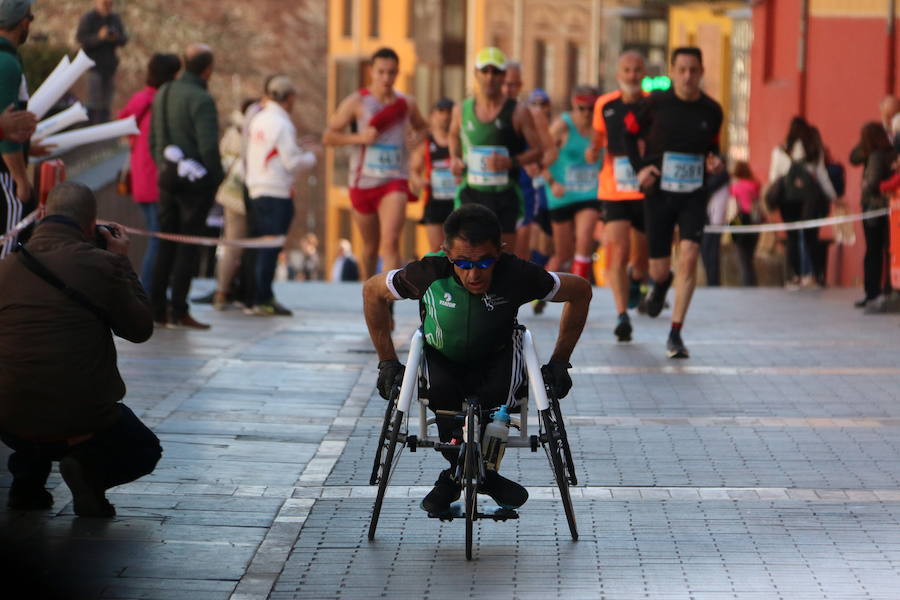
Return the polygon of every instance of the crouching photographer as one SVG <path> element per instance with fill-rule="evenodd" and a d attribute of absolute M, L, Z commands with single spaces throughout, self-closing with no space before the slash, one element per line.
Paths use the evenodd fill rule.
<path fill-rule="evenodd" d="M 47 509 L 53 505 L 52 495 L 44 488 L 53 461 L 58 461 L 61 474 L 72 493 L 75 514 L 87 517 L 113 517 L 116 511 L 104 496 L 107 489 L 134 480 L 153 471 L 162 453 L 158 438 L 120 401 L 127 391 L 118 370 L 114 334 L 137 344 L 148 340 L 154 328 L 148 299 L 127 257 L 129 240 L 122 227 L 96 227 L 97 203 L 92 191 L 84 185 L 66 181 L 53 189 L 47 201 L 47 215 L 36 228 L 29 242 L 0 262 L 0 439 L 14 451 L 7 463 L 13 478 L 7 505 L 13 509 Z"/>

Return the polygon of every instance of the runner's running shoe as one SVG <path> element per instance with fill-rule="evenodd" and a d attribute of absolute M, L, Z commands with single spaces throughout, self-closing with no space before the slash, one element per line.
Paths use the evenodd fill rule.
<path fill-rule="evenodd" d="M 667 292 L 672 283 L 674 276 L 670 270 L 669 276 L 665 282 L 654 282 L 647 296 L 647 314 L 651 317 L 657 317 L 661 312 L 664 306 Z"/>
<path fill-rule="evenodd" d="M 614 330 L 614 334 L 619 342 L 627 342 L 632 340 L 632 333 L 633 329 L 627 313 L 624 313 L 618 317 L 618 323 Z"/>
<path fill-rule="evenodd" d="M 684 359 L 689 358 L 689 352 L 683 342 L 679 331 L 670 331 L 669 337 L 666 344 L 668 357 L 674 359 Z"/>

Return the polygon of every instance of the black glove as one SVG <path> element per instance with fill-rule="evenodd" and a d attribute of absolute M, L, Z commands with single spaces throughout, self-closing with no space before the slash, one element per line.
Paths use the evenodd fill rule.
<path fill-rule="evenodd" d="M 568 393 L 572 386 L 572 381 L 568 373 L 568 369 L 571 368 L 571 364 L 567 362 L 551 361 L 541 367 L 542 376 L 546 385 L 550 386 L 558 399 L 564 398 Z"/>
<path fill-rule="evenodd" d="M 377 388 L 382 398 L 389 400 L 394 386 L 400 386 L 404 375 L 405 369 L 404 365 L 395 359 L 381 361 L 378 365 L 379 373 L 377 383 Z"/>

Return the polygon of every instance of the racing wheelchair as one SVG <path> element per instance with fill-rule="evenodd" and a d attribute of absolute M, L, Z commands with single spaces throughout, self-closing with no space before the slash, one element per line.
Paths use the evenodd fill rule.
<path fill-rule="evenodd" d="M 473 523 L 481 518 L 502 521 L 519 518 L 515 510 L 497 507 L 492 510 L 478 511 L 477 492 L 485 476 L 481 444 L 481 409 L 477 398 L 466 397 L 462 413 L 454 413 L 455 417 L 464 420 L 463 437 L 459 444 L 441 442 L 437 436 L 429 435 L 428 428 L 437 419 L 426 412 L 427 401 L 419 393 L 421 372 L 424 359 L 424 336 L 419 328 L 411 339 L 402 385 L 394 388 L 386 407 L 369 483 L 378 487 L 368 532 L 369 541 L 374 539 L 385 494 L 395 467 L 404 448 L 414 452 L 421 448 L 431 448 L 437 451 L 459 451 L 454 478 L 463 489 L 463 506 L 454 505 L 450 513 L 436 517 L 442 520 L 465 519 L 466 559 L 472 560 Z M 572 539 L 579 539 L 569 487 L 577 485 L 577 479 L 559 403 L 552 386 L 544 381 L 531 332 L 519 325 L 521 329 L 529 395 L 533 399 L 539 415 L 537 435 L 528 435 L 528 399 L 520 400 L 520 414 L 512 416 L 507 447 L 529 448 L 534 453 L 541 445 L 546 452 L 559 491 Z M 418 435 L 409 433 L 408 421 L 414 394 L 420 403 Z M 513 429 L 519 430 L 514 436 Z"/>

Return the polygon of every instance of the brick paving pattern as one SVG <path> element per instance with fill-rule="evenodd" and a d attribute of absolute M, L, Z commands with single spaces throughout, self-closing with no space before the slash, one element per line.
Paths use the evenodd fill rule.
<path fill-rule="evenodd" d="M 563 405 L 580 484 L 572 492 L 581 538 L 572 543 L 544 451 L 509 449 L 501 471 L 527 485 L 532 496 L 515 521 L 476 523 L 474 561 L 465 561 L 462 523 L 430 520 L 417 506 L 445 462 L 432 450 L 402 453 L 373 543 L 366 538 L 374 491 L 367 483 L 384 404 L 374 393 L 374 359 L 362 319 L 358 285 L 287 284 L 276 291 L 297 314 L 293 319 L 250 318 L 236 312 L 195 311 L 215 325 L 209 333 L 158 331 L 147 345 L 119 344 L 121 367 L 129 389 L 126 402 L 161 436 L 165 453 L 155 474 L 109 492 L 119 514 L 111 523 L 75 518 L 65 485 L 54 470 L 48 485 L 57 501 L 47 514 L 0 510 L 0 527 L 26 551 L 45 560 L 47 575 L 89 598 L 213 599 L 226 598 L 619 598 L 714 599 L 899 598 L 900 592 L 900 340 L 897 317 L 863 315 L 850 307 L 854 295 L 847 291 L 792 293 L 771 289 L 700 289 L 683 335 L 693 358 L 676 364 L 663 358 L 667 320 L 635 317 L 635 343 L 616 346 L 608 291 L 597 291 L 588 327 L 572 361 L 575 387 Z M 535 335 L 542 357 L 551 351 L 560 307 L 552 306 L 538 318 L 525 306 L 521 317 Z M 398 304 L 397 341 L 407 340 L 416 323 L 414 303 Z M 0 503 L 5 504 L 10 477 L 0 473 Z"/>

